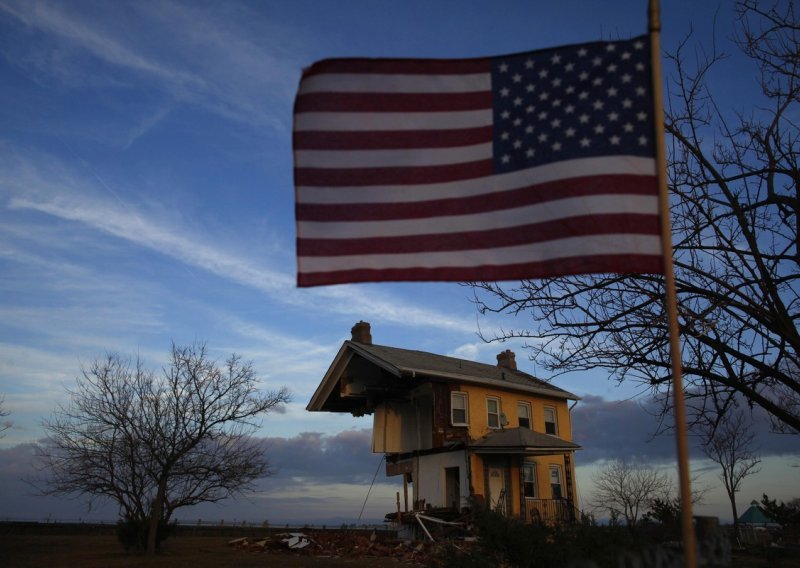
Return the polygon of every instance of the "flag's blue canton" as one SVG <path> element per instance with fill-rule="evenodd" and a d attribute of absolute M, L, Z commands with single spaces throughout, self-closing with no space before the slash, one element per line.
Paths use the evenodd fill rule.
<path fill-rule="evenodd" d="M 493 117 L 494 121 L 494 172 L 501 173 L 561 160 L 608 155 L 654 156 L 649 42 L 645 37 L 627 41 L 601 42 L 495 58 L 492 62 Z"/>

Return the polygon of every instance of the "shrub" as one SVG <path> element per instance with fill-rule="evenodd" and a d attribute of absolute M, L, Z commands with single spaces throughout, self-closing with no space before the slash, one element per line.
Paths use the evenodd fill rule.
<path fill-rule="evenodd" d="M 145 550 L 147 546 L 147 542 L 149 527 L 149 519 L 138 519 L 127 517 L 118 521 L 116 527 L 116 535 L 119 542 L 128 550 Z M 176 521 L 169 523 L 163 519 L 160 520 L 157 532 L 156 545 L 158 547 L 167 538 L 173 534 L 177 525 Z"/>
<path fill-rule="evenodd" d="M 474 511 L 474 527 L 479 540 L 477 545 L 468 550 L 460 550 L 454 547 L 445 548 L 442 560 L 445 568 L 469 568 L 496 565 L 503 565 L 515 568 L 530 568 L 534 566 L 562 566 L 590 564 L 599 568 L 606 566 L 618 566 L 621 557 L 627 554 L 639 555 L 649 543 L 642 535 L 635 535 L 622 526 L 602 526 L 597 524 L 591 516 L 582 515 L 580 522 L 569 525 L 526 524 L 517 519 L 512 519 L 482 507 L 476 507 Z"/>

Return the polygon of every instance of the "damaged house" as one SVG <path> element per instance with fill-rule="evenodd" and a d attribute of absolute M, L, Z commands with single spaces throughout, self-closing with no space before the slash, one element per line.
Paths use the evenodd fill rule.
<path fill-rule="evenodd" d="M 352 328 L 352 339 L 344 342 L 306 408 L 310 411 L 347 412 L 357 416 L 373 414 L 372 451 L 385 454 L 387 476 L 404 476 L 405 510 L 409 511 L 407 489 L 411 488 L 413 510 L 462 510 L 473 498 L 504 514 L 531 521 L 566 522 L 576 519 L 577 489 L 575 483 L 574 452 L 581 448 L 571 441 L 570 410 L 579 397 L 517 369 L 513 351 L 499 353 L 496 366 L 412 350 L 372 344 L 370 325 L 361 321 Z"/>

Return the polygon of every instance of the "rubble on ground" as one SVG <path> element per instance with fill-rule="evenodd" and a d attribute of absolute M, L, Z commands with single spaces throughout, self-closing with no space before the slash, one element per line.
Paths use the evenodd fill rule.
<path fill-rule="evenodd" d="M 437 566 L 442 545 L 436 542 L 404 540 L 385 540 L 378 538 L 377 532 L 311 530 L 303 532 L 291 532 L 276 534 L 264 539 L 246 538 L 239 538 L 229 541 L 228 545 L 242 551 L 251 552 L 297 554 L 319 557 L 342 557 L 347 558 L 380 557 L 394 558 L 401 562 L 432 566 Z"/>

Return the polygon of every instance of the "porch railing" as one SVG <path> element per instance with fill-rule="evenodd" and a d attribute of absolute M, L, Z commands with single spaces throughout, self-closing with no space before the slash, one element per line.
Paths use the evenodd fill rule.
<path fill-rule="evenodd" d="M 525 498 L 525 520 L 528 522 L 542 522 L 548 524 L 552 524 L 571 523 L 577 520 L 578 514 L 573 501 L 565 499 L 537 499 Z"/>

